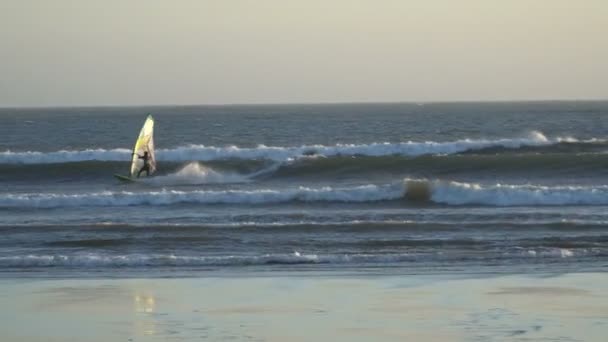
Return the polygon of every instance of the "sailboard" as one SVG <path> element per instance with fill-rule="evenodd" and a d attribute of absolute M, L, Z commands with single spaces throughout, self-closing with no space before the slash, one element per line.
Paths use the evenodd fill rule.
<path fill-rule="evenodd" d="M 148 115 L 141 129 L 138 137 L 134 145 L 130 169 L 129 176 L 117 174 L 113 175 L 118 179 L 127 182 L 132 182 L 137 180 L 137 178 L 151 176 L 156 170 L 156 161 L 155 157 L 153 133 L 154 127 L 154 120 L 152 116 Z M 147 153 L 148 157 L 148 172 L 140 172 L 144 166 L 144 160 L 141 158 Z"/>

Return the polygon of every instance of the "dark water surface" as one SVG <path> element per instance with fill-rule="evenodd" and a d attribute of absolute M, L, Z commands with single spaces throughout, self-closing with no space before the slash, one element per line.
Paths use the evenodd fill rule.
<path fill-rule="evenodd" d="M 345 270 L 353 272 L 510 272 L 606 270 L 608 260 L 608 102 L 537 102 L 529 103 L 381 104 L 157 107 L 139 108 L 0 109 L 0 274 L 53 276 L 57 274 L 88 275 L 144 274 L 152 276 L 203 275 L 207 272 L 235 272 Z M 132 145 L 147 113 L 154 115 L 158 168 L 156 176 L 134 184 L 120 183 L 111 174 L 128 172 Z"/>

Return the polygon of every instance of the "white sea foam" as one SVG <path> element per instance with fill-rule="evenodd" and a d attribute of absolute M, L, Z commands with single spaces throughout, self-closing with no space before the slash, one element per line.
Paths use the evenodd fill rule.
<path fill-rule="evenodd" d="M 108 191 L 84 194 L 46 193 L 0 194 L 0 207 L 11 208 L 43 208 L 66 207 L 97 206 L 167 205 L 185 203 L 212 204 L 252 204 L 281 203 L 294 201 L 311 202 L 365 202 L 397 199 L 402 197 L 404 189 L 403 184 L 398 184 L 379 186 L 373 184 L 346 188 L 334 188 L 330 187 L 314 188 L 302 187 L 278 190 L 274 189 L 246 190 L 202 191 L 204 190 L 189 191 L 167 190 L 143 192 L 130 192 L 126 191 L 114 192 Z"/>
<path fill-rule="evenodd" d="M 432 202 L 454 205 L 465 205 L 470 204 L 500 206 L 543 205 L 608 205 L 608 186 L 556 186 L 552 187 L 535 185 L 507 185 L 503 184 L 485 185 L 473 183 L 451 182 L 435 182 L 431 184 L 432 190 Z"/>
<path fill-rule="evenodd" d="M 271 204 L 297 201 L 304 202 L 334 202 L 357 203 L 392 200 L 407 198 L 416 201 L 429 201 L 441 204 L 456 205 L 519 206 L 536 205 L 608 205 L 608 186 L 603 185 L 593 186 L 558 186 L 552 187 L 536 185 L 486 185 L 471 183 L 436 181 L 417 181 L 413 186 L 411 179 L 396 183 L 380 185 L 372 184 L 348 187 L 332 187 L 328 186 L 316 188 L 300 187 L 281 189 L 231 190 L 194 190 L 190 191 L 172 190 L 132 192 L 128 191 L 87 193 L 12 193 L 0 194 L 0 207 L 9 208 L 44 208 L 67 207 L 124 206 L 150 205 L 157 206 L 186 203 L 201 204 Z M 411 198 L 407 193 L 413 191 L 420 192 L 420 184 L 429 190 L 421 191 L 429 195 Z"/>
<path fill-rule="evenodd" d="M 191 162 L 186 165 L 176 172 L 166 175 L 149 178 L 143 178 L 142 181 L 156 185 L 173 185 L 196 184 L 208 184 L 231 183 L 241 183 L 249 181 L 249 176 L 228 172 L 219 172 L 209 167 L 203 165 L 197 162 Z"/>
<path fill-rule="evenodd" d="M 416 156 L 428 154 L 451 154 L 496 147 L 515 149 L 527 146 L 546 146 L 564 142 L 581 142 L 573 137 L 563 137 L 547 138 L 542 132 L 532 131 L 526 137 L 516 138 L 490 139 L 466 139 L 448 142 L 415 142 L 356 144 L 339 144 L 331 146 L 319 145 L 307 145 L 295 147 L 283 147 L 259 145 L 253 148 L 248 148 L 233 146 L 219 147 L 200 145 L 194 145 L 179 147 L 171 149 L 157 149 L 157 157 L 158 161 L 207 161 L 232 159 L 259 160 L 263 159 L 281 162 L 304 156 L 328 156 L 347 155 L 382 156 L 393 155 Z M 77 162 L 84 161 L 124 161 L 130 159 L 131 149 L 90 149 L 77 151 L 64 150 L 46 153 L 33 151 L 23 152 L 16 152 L 8 151 L 0 152 L 0 164 L 35 164 Z M 599 138 L 582 141 L 583 142 L 600 142 Z"/>
<path fill-rule="evenodd" d="M 13 152 L 9 150 L 0 153 L 0 164 L 39 164 L 60 163 L 90 161 L 123 161 L 130 160 L 131 150 L 125 149 L 113 149 L 109 150 L 103 149 L 89 149 L 85 150 L 63 150 L 52 152 L 39 152 L 35 151 L 17 152 Z"/>
<path fill-rule="evenodd" d="M 322 255 L 302 253 L 295 251 L 290 254 L 235 255 L 217 256 L 199 256 L 164 254 L 137 254 L 111 255 L 92 253 L 70 255 L 60 254 L 36 254 L 0 257 L 0 267 L 47 267 L 51 266 L 74 267 L 107 267 L 172 266 L 237 266 L 283 264 L 339 264 L 362 263 L 392 263 L 413 260 L 414 256 L 406 253 L 398 254 L 328 254 Z"/>
<path fill-rule="evenodd" d="M 519 251 L 516 255 L 523 257 L 530 256 L 528 257 L 553 258 L 557 257 L 562 258 L 567 258 L 575 256 L 575 252 L 573 250 L 562 248 L 543 248 L 541 249 L 523 249 Z M 579 249 L 577 255 L 584 255 L 589 253 L 586 249 Z"/>
<path fill-rule="evenodd" d="M 366 253 L 336 254 L 312 254 L 296 251 L 292 253 L 277 253 L 253 255 L 186 255 L 164 254 L 114 254 L 92 253 L 62 254 L 36 254 L 5 256 L 0 256 L 0 267 L 87 267 L 91 268 L 100 267 L 131 267 L 196 266 L 245 266 L 283 264 L 336 264 L 340 265 L 355 264 L 391 264 L 405 262 L 418 261 L 422 258 L 430 260 L 437 259 L 452 259 L 461 257 L 463 255 L 439 253 L 432 254 L 402 253 L 374 254 Z M 560 248 L 544 248 L 540 249 L 519 249 L 501 253 L 502 258 L 568 258 L 572 257 L 594 255 L 593 251 L 582 249 L 572 250 Z"/>

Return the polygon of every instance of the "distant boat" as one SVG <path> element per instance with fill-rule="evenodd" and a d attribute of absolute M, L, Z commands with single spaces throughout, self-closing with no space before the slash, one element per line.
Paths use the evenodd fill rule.
<path fill-rule="evenodd" d="M 152 116 L 148 115 L 141 129 L 133 150 L 129 176 L 117 174 L 113 176 L 122 181 L 132 182 L 141 177 L 151 177 L 156 170 L 156 161 L 155 157 L 153 133 L 154 127 L 154 120 Z"/>

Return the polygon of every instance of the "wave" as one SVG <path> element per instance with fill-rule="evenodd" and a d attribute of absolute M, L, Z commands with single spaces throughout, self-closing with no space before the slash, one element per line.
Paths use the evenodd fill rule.
<path fill-rule="evenodd" d="M 147 205 L 168 205 L 185 203 L 206 204 L 262 204 L 283 203 L 295 201 L 308 202 L 365 202 L 400 199 L 403 194 L 403 186 L 399 184 L 378 186 L 372 184 L 348 188 L 335 188 L 329 187 L 315 188 L 301 187 L 283 190 L 265 189 L 259 190 L 187 191 L 169 190 L 145 192 L 130 192 L 126 191 L 116 192 L 107 191 L 87 194 L 39 193 L 17 194 L 0 194 L 0 207 L 9 208 L 45 208 L 91 206 L 124 206 Z"/>
<path fill-rule="evenodd" d="M 187 184 L 191 185 L 202 184 L 214 184 L 237 183 L 242 183 L 250 181 L 250 177 L 245 175 L 229 172 L 219 172 L 210 167 L 202 165 L 197 162 L 191 162 L 184 166 L 176 172 L 167 175 L 163 175 L 149 178 L 143 178 L 142 181 L 148 183 L 156 185 L 182 185 Z"/>
<path fill-rule="evenodd" d="M 501 219 L 471 219 L 467 215 L 451 218 L 414 220 L 411 213 L 403 214 L 404 218 L 391 217 L 385 218 L 380 217 L 372 218 L 366 217 L 356 218 L 340 213 L 328 217 L 294 220 L 282 218 L 268 218 L 264 215 L 249 218 L 245 221 L 235 217 L 211 218 L 210 222 L 200 218 L 193 222 L 175 222 L 171 218 L 163 220 L 168 222 L 145 222 L 129 223 L 127 218 L 123 221 L 105 221 L 93 223 L 81 222 L 55 222 L 0 223 L 0 234 L 14 233 L 17 228 L 20 232 L 51 233 L 73 230 L 81 232 L 91 231 L 104 233 L 113 232 L 136 233 L 141 232 L 161 234 L 179 232 L 180 236 L 188 236 L 195 235 L 202 231 L 226 230 L 243 232 L 272 231 L 279 233 L 304 231 L 360 233 L 373 232 L 452 232 L 473 230 L 488 231 L 525 231 L 538 230 L 582 233 L 603 231 L 608 225 L 608 220 L 598 220 L 592 216 L 587 219 L 568 220 L 564 219 L 537 219 L 526 217 L 519 220 Z M 539 245 L 567 246 L 582 243 L 605 243 L 607 238 L 594 235 L 590 241 L 586 241 L 587 236 L 575 236 L 565 235 L 556 240 L 546 239 L 539 242 Z M 375 213 L 367 216 L 380 216 Z"/>
<path fill-rule="evenodd" d="M 44 267 L 55 266 L 76 267 L 80 266 L 95 267 L 123 267 L 146 266 L 238 266 L 284 264 L 305 264 L 338 263 L 396 261 L 412 257 L 406 254 L 386 256 L 361 254 L 347 255 L 329 255 L 303 254 L 296 252 L 288 254 L 269 254 L 246 256 L 229 255 L 225 256 L 178 256 L 170 254 L 144 255 L 140 254 L 122 255 L 108 255 L 91 253 L 78 255 L 32 255 L 0 257 L 0 267 Z"/>
<path fill-rule="evenodd" d="M 276 177 L 337 177 L 347 175 L 360 175 L 364 177 L 375 174 L 384 175 L 391 174 L 396 175 L 423 176 L 427 177 L 433 175 L 461 175 L 469 177 L 490 172 L 496 174 L 518 175 L 547 177 L 547 175 L 570 176 L 574 174 L 583 177 L 605 177 L 605 166 L 608 162 L 608 153 L 571 153 L 516 154 L 467 154 L 445 155 L 440 156 L 430 155 L 415 157 L 392 156 L 372 157 L 354 157 L 339 156 L 328 158 L 307 159 L 303 158 L 281 164 L 271 176 Z"/>
<path fill-rule="evenodd" d="M 232 190 L 199 190 L 187 191 L 171 190 L 136 192 L 122 191 L 118 192 L 106 191 L 94 193 L 9 193 L 0 195 L 0 208 L 41 208 L 74 207 L 131 206 L 145 205 L 156 206 L 182 204 L 273 204 L 293 202 L 328 202 L 361 203 L 383 201 L 406 200 L 410 202 L 429 203 L 448 205 L 519 206 L 596 205 L 608 205 L 608 185 L 590 186 L 569 186 L 507 185 L 503 184 L 487 185 L 449 181 L 407 180 L 402 182 L 380 185 L 371 184 L 348 187 L 332 187 L 328 186 L 317 188 L 302 187 L 283 189 Z"/>
<path fill-rule="evenodd" d="M 63 150 L 52 152 L 40 152 L 36 151 L 14 152 L 8 150 L 4 152 L 0 152 L 0 164 L 41 164 L 66 163 L 88 161 L 126 161 L 130 160 L 131 150 L 125 149 L 113 149 L 109 150 L 103 149 L 89 149 L 85 150 Z"/>
<path fill-rule="evenodd" d="M 110 255 L 98 253 L 87 253 L 70 255 L 64 254 L 36 254 L 0 257 L 0 268 L 55 267 L 85 267 L 89 268 L 120 267 L 172 267 L 187 266 L 191 267 L 230 266 L 281 265 L 316 264 L 358 265 L 365 264 L 392 264 L 408 262 L 418 262 L 424 260 L 442 260 L 446 261 L 527 258 L 565 258 L 603 255 L 603 252 L 590 249 L 540 248 L 516 248 L 511 250 L 500 251 L 495 253 L 477 255 L 454 253 L 388 253 L 384 254 L 366 253 L 338 254 L 308 254 L 299 252 L 249 255 L 201 256 L 166 254 L 136 254 Z"/>
<path fill-rule="evenodd" d="M 168 186 L 216 184 L 230 184 L 288 180 L 292 183 L 325 180 L 331 184 L 333 180 L 349 179 L 382 182 L 388 179 L 404 177 L 419 178 L 449 177 L 463 180 L 488 179 L 488 173 L 495 178 L 511 179 L 524 177 L 530 181 L 552 179 L 570 179 L 573 175 L 587 183 L 601 183 L 605 177 L 605 166 L 608 162 L 608 154 L 589 153 L 573 155 L 563 154 L 521 154 L 477 155 L 423 156 L 414 158 L 397 156 L 371 157 L 343 157 L 304 159 L 283 163 L 251 161 L 224 161 L 180 163 L 162 163 L 162 169 L 154 177 L 141 179 L 142 183 L 158 188 Z M 82 162 L 69 164 L 48 164 L 42 168 L 29 165 L 0 165 L 1 179 L 7 183 L 28 184 L 67 182 L 105 183 L 115 181 L 110 175 L 125 172 L 125 164 L 118 162 Z"/>
<path fill-rule="evenodd" d="M 167 235 L 139 238 L 140 239 L 127 238 L 89 238 L 74 240 L 74 239 L 45 242 L 43 246 L 52 247 L 73 247 L 96 248 L 112 248 L 124 246 L 136 246 L 139 244 L 153 247 L 158 245 L 175 247 L 179 245 L 185 248 L 192 246 L 196 246 L 200 247 L 204 244 L 211 244 L 217 246 L 224 242 L 232 243 L 235 240 L 229 238 L 202 236 L 198 234 L 175 236 L 177 235 Z M 335 241 L 336 240 L 316 241 L 310 244 L 317 248 L 322 247 L 342 248 L 346 246 L 350 248 L 367 249 L 371 249 L 375 251 L 385 248 L 397 248 L 401 247 L 414 248 L 434 248 L 438 247 L 447 248 L 456 248 L 485 247 L 494 242 L 465 238 L 425 239 L 421 238 L 411 239 L 404 238 L 388 239 L 367 238 L 363 240 Z M 547 245 L 553 241 L 543 241 Z M 301 244 L 308 244 L 301 241 L 296 241 Z M 291 241 L 287 244 L 296 243 L 295 241 Z M 256 242 L 250 241 L 251 246 Z M 572 244 L 573 247 L 579 247 L 575 244 Z"/>
<path fill-rule="evenodd" d="M 519 237 L 506 240 L 500 237 L 498 241 L 493 238 L 474 238 L 465 236 L 433 237 L 407 237 L 390 235 L 382 237 L 365 235 L 344 240 L 340 239 L 322 239 L 323 234 L 332 235 L 332 230 L 328 229 L 320 232 L 319 238 L 312 241 L 304 241 L 300 238 L 281 240 L 283 245 L 297 245 L 306 248 L 329 250 L 370 250 L 374 252 L 403 250 L 414 251 L 430 251 L 440 249 L 445 252 L 452 252 L 457 249 L 468 250 L 472 248 L 478 251 L 491 251 L 498 248 L 506 249 L 511 248 L 522 249 L 538 248 L 553 249 L 557 248 L 570 249 L 592 248 L 599 249 L 608 247 L 608 237 L 600 235 L 566 235 L 562 237 L 524 238 Z M 63 248 L 110 249 L 116 251 L 118 247 L 131 249 L 145 247 L 154 250 L 158 248 L 175 248 L 182 251 L 194 248 L 204 248 L 205 245 L 214 247 L 225 246 L 227 250 L 234 249 L 234 243 L 239 244 L 242 239 L 218 235 L 212 236 L 205 234 L 201 234 L 200 230 L 193 232 L 183 232 L 151 235 L 140 237 L 117 237 L 110 234 L 103 236 L 82 236 L 78 239 L 70 238 L 61 238 L 57 240 L 49 236 L 45 242 L 41 242 L 40 247 Z M 252 249 L 258 244 L 267 245 L 268 241 L 248 237 L 248 243 Z M 281 230 L 278 234 L 285 233 L 289 234 L 293 232 Z"/>
<path fill-rule="evenodd" d="M 451 182 L 434 182 L 432 186 L 432 201 L 439 204 L 460 205 L 519 206 L 539 205 L 544 206 L 550 205 L 554 206 L 561 205 L 608 205 L 608 186 L 603 185 L 595 186 L 563 186 L 513 185 L 498 184 L 487 186 L 473 183 Z"/>
<path fill-rule="evenodd" d="M 156 186 L 185 185 L 210 184 L 242 183 L 249 182 L 259 177 L 273 174 L 281 165 L 277 163 L 272 163 L 256 161 L 215 161 L 203 164 L 198 162 L 181 163 L 173 162 L 163 163 L 160 171 L 150 178 L 141 178 L 140 182 Z M 44 183 L 81 181 L 91 183 L 112 180 L 111 174 L 123 174 L 128 173 L 126 162 L 102 161 L 83 161 L 85 162 L 50 164 L 46 164 L 42 167 L 34 167 L 29 164 L 0 164 L 0 172 L 3 181 L 30 183 Z"/>
<path fill-rule="evenodd" d="M 165 162 L 155 177 L 145 179 L 141 181 L 157 186 L 239 183 L 277 179 L 286 179 L 312 180 L 325 179 L 329 180 L 347 177 L 354 179 L 384 179 L 392 177 L 445 177 L 447 176 L 470 180 L 478 176 L 485 177 L 489 174 L 507 177 L 525 177 L 529 179 L 545 179 L 549 177 L 571 178 L 574 173 L 580 179 L 605 179 L 605 166 L 608 162 L 608 153 L 545 153 L 541 154 L 525 153 L 502 153 L 500 154 L 459 154 L 453 155 L 409 157 L 405 156 L 357 157 L 337 156 L 333 157 L 301 158 L 285 162 L 280 162 L 249 160 L 236 160 L 180 163 L 176 162 Z M 4 181 L 21 183 L 44 183 L 76 181 L 85 181 L 91 183 L 114 180 L 109 176 L 113 173 L 125 173 L 126 162 L 110 162 L 88 161 L 68 164 L 47 164 L 42 168 L 24 164 L 0 164 L 0 173 Z"/>
<path fill-rule="evenodd" d="M 254 148 L 247 148 L 234 146 L 220 147 L 197 145 L 157 150 L 157 160 L 164 162 L 207 161 L 237 159 L 252 160 L 290 161 L 296 158 L 346 156 L 388 156 L 392 155 L 411 156 L 446 154 L 452 154 L 496 148 L 517 149 L 528 147 L 538 147 L 562 144 L 599 144 L 606 141 L 600 139 L 580 140 L 570 137 L 563 137 L 547 138 L 542 132 L 534 131 L 525 137 L 517 138 L 487 139 L 466 139 L 448 142 L 415 142 L 356 144 L 339 144 L 331 146 L 319 145 L 307 145 L 296 147 L 280 147 L 260 145 Z M 69 151 L 65 150 L 44 153 L 35 151 L 19 152 L 5 151 L 0 153 L 0 164 L 38 164 L 65 163 L 89 161 L 126 161 L 130 159 L 131 150 L 118 148 L 119 149 L 93 149 Z"/>

